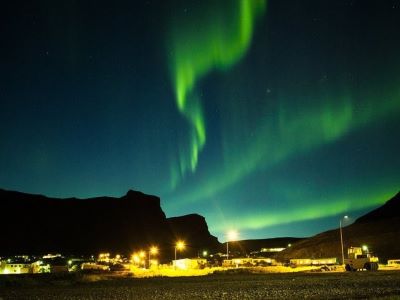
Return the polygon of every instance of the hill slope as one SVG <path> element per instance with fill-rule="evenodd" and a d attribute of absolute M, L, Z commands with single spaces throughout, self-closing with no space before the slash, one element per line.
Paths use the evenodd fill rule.
<path fill-rule="evenodd" d="M 303 238 L 283 237 L 278 237 L 280 238 L 260 239 L 244 240 L 229 242 L 229 248 L 232 253 L 239 252 L 243 255 L 247 255 L 253 252 L 259 252 L 263 248 L 285 248 L 289 245 L 303 240 Z M 221 250 L 222 252 L 226 252 L 226 243 L 223 243 Z"/>
<path fill-rule="evenodd" d="M 400 243 L 397 241 L 400 236 L 400 193 L 399 193 L 382 206 L 359 218 L 353 224 L 343 228 L 343 236 L 345 255 L 346 257 L 346 249 L 351 246 L 356 246 L 367 245 L 371 251 L 373 251 L 383 262 L 392 258 L 400 258 Z M 321 233 L 317 235 L 294 244 L 289 248 L 279 254 L 278 259 L 283 260 L 291 258 L 311 258 L 334 257 L 341 258 L 341 254 L 340 233 L 339 228 Z"/>

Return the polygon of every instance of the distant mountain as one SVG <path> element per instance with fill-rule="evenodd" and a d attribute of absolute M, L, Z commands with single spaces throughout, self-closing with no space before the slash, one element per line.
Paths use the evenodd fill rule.
<path fill-rule="evenodd" d="M 101 197 L 86 199 L 78 199 L 74 198 L 62 199 L 51 198 L 43 196 L 3 190 L 0 189 L 0 203 L 1 211 L 0 224 L 1 232 L 0 255 L 11 254 L 59 252 L 63 253 L 86 254 L 96 254 L 103 251 L 124 253 L 128 254 L 135 250 L 142 249 L 154 244 L 160 246 L 165 257 L 172 258 L 174 251 L 174 244 L 177 237 L 184 237 L 189 250 L 186 254 L 196 253 L 201 250 L 196 248 L 205 245 L 211 249 L 217 249 L 220 245 L 217 239 L 209 234 L 207 225 L 203 217 L 196 215 L 167 219 L 160 206 L 160 201 L 158 197 L 131 190 L 121 198 Z"/>
<path fill-rule="evenodd" d="M 247 255 L 253 252 L 257 252 L 264 248 L 270 249 L 273 248 L 286 248 L 291 245 L 304 239 L 305 238 L 282 237 L 277 238 L 263 239 L 241 240 L 237 241 L 229 242 L 229 248 L 230 252 L 240 252 Z M 226 243 L 222 243 L 222 251 L 226 251 Z"/>
<path fill-rule="evenodd" d="M 400 244 L 398 240 L 400 236 L 400 192 L 382 206 L 357 219 L 353 224 L 343 228 L 344 253 L 346 257 L 347 248 L 351 246 L 356 246 L 367 245 L 371 251 L 375 253 L 383 263 L 388 259 L 395 258 L 400 259 Z M 285 260 L 291 258 L 311 258 L 336 257 L 341 260 L 341 252 L 340 233 L 339 229 L 327 231 L 294 244 L 289 248 L 280 253 L 277 257 L 281 260 Z"/>

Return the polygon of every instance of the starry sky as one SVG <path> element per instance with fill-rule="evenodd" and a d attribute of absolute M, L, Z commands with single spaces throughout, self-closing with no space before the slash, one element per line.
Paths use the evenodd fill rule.
<path fill-rule="evenodd" d="M 241 239 L 286 236 L 308 236 L 337 226 L 341 217 L 348 214 L 351 220 L 383 203 L 400 190 L 400 71 L 400 0 L 357 1 L 281 0 L 67 1 L 30 1 L 6 4 L 0 12 L 1 43 L 0 52 L 0 188 L 63 197 L 123 196 L 129 188 L 160 196 L 167 217 L 197 212 L 206 217 L 210 231 L 224 241 L 227 230 L 236 228 Z"/>

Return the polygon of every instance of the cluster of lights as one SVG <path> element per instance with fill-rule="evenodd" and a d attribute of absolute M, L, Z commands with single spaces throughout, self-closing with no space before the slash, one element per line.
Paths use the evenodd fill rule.
<path fill-rule="evenodd" d="M 134 265 L 138 266 L 142 266 L 145 267 L 146 263 L 146 251 L 142 250 L 141 250 L 137 252 L 136 252 L 131 255 L 131 261 Z M 159 251 L 158 247 L 154 246 L 153 246 L 149 248 L 148 253 L 148 264 L 149 268 L 152 264 L 156 264 L 158 263 L 157 260 L 152 260 L 151 257 L 156 255 L 160 252 Z"/>
<path fill-rule="evenodd" d="M 145 256 L 145 252 L 144 251 L 141 251 L 133 253 L 131 257 L 131 261 L 136 265 L 140 266 L 145 264 L 145 259 L 144 261 Z"/>
<path fill-rule="evenodd" d="M 98 257 L 98 261 L 103 262 L 109 263 L 110 261 L 110 253 L 100 253 Z"/>

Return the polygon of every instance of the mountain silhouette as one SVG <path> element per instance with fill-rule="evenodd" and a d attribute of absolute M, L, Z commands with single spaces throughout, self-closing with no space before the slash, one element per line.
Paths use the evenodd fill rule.
<path fill-rule="evenodd" d="M 107 252 L 129 254 L 140 249 L 146 249 L 152 245 L 157 245 L 165 258 L 173 257 L 175 241 L 179 238 L 184 238 L 187 245 L 186 255 L 195 255 L 205 247 L 211 250 L 217 249 L 220 245 L 216 237 L 210 235 L 205 219 L 198 215 L 191 215 L 167 219 L 160 205 L 160 198 L 131 190 L 125 195 L 119 198 L 107 197 L 100 197 L 85 199 L 70 198 L 61 199 L 4 190 L 0 190 L 1 216 L 0 221 L 2 240 L 0 251 L 0 255 L 19 254 L 39 254 L 53 252 L 68 254 L 97 254 L 101 252 Z"/>

